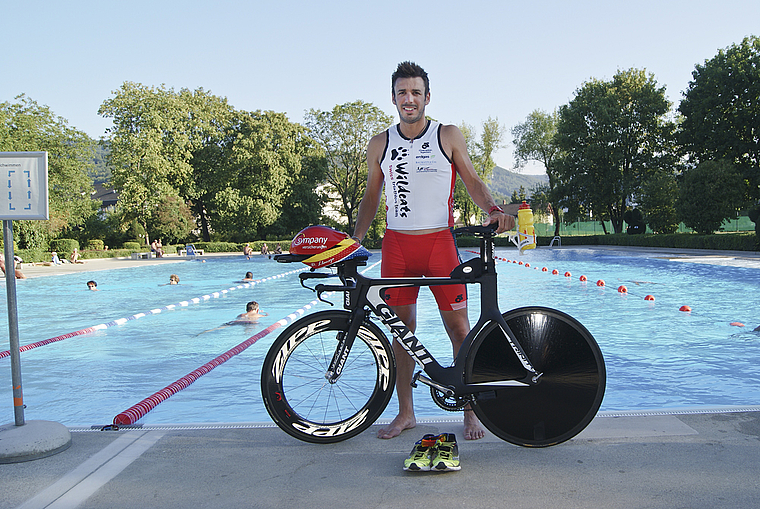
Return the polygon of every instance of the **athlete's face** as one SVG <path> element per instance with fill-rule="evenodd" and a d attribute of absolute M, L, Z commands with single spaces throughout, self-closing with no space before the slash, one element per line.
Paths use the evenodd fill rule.
<path fill-rule="evenodd" d="M 430 97 L 429 91 L 426 95 L 424 80 L 418 76 L 413 78 L 399 78 L 394 85 L 393 105 L 396 105 L 399 115 L 401 121 L 405 123 L 414 123 L 423 119 L 425 114 L 425 106 L 429 103 Z"/>

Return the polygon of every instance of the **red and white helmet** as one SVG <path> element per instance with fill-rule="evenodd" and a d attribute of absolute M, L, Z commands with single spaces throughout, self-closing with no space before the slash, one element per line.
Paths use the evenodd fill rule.
<path fill-rule="evenodd" d="M 314 268 L 319 268 L 334 264 L 354 256 L 370 256 L 369 252 L 347 234 L 326 226 L 317 225 L 307 227 L 299 232 L 291 242 L 290 253 L 300 255 L 310 255 L 302 262 Z"/>

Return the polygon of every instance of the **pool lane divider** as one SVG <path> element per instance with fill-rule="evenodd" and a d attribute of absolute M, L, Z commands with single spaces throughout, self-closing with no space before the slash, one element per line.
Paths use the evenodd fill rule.
<path fill-rule="evenodd" d="M 113 424 L 100 429 L 116 430 L 120 426 L 129 426 L 133 425 L 159 404 L 180 391 L 188 387 L 202 376 L 219 366 L 234 356 L 239 354 L 273 331 L 300 318 L 305 312 L 318 305 L 320 301 L 316 298 L 306 305 L 274 323 L 265 329 L 190 373 L 119 414 L 113 420 Z M 363 273 L 375 267 L 380 261 L 364 269 Z M 336 292 L 325 292 L 322 297 L 327 297 Z"/>
<path fill-rule="evenodd" d="M 121 318 L 82 329 L 77 331 L 21 346 L 18 351 L 22 352 L 74 337 L 88 334 L 115 326 L 124 324 L 130 321 L 167 311 L 172 310 L 178 307 L 185 307 L 221 297 L 230 292 L 235 290 L 249 288 L 261 283 L 271 280 L 281 278 L 292 274 L 308 270 L 308 267 L 297 269 L 273 276 L 255 280 L 223 290 L 155 309 L 142 313 L 138 313 L 129 317 Z M 0 351 L 0 359 L 10 355 L 10 350 Z"/>
<path fill-rule="evenodd" d="M 240 354 L 259 340 L 278 328 L 291 322 L 319 302 L 315 300 L 299 310 L 278 321 L 219 356 L 169 385 L 114 417 L 113 422 L 113 427 L 132 425 L 144 416 L 159 404 L 180 391 L 188 387 L 202 376 L 210 372 L 234 356 Z"/>
<path fill-rule="evenodd" d="M 494 255 L 494 259 L 518 265 L 527 268 L 531 268 L 531 264 L 528 262 L 517 261 L 504 258 Z M 617 292 L 623 295 L 630 295 L 628 289 L 625 285 L 621 285 L 617 288 Z M 558 275 L 561 273 L 556 269 L 550 270 L 546 267 L 542 267 L 540 271 L 550 273 L 553 275 Z M 690 306 L 685 305 L 680 307 L 679 311 L 686 312 L 692 312 Z M 649 294 L 644 297 L 644 301 L 654 302 L 655 298 L 653 295 Z M 601 287 L 605 287 L 606 284 L 604 280 L 600 279 L 596 281 L 596 286 Z M 578 278 L 580 282 L 585 283 L 589 280 L 586 275 L 582 275 Z M 571 273 L 568 271 L 563 274 L 568 279 L 572 277 Z M 740 326 L 744 326 L 739 322 L 734 322 L 729 325 Z M 469 250 L 465 251 L 476 254 L 481 254 L 478 252 Z M 537 266 L 533 270 L 539 270 Z"/>

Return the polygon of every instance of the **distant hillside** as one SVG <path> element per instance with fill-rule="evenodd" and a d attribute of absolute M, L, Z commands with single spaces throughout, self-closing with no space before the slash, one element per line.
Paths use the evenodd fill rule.
<path fill-rule="evenodd" d="M 522 185 L 529 197 L 533 188 L 540 184 L 548 184 L 548 177 L 545 175 L 529 175 L 516 173 L 496 165 L 491 177 L 491 181 L 488 186 L 492 194 L 497 201 L 505 200 L 509 202 L 514 191 L 518 191 Z"/>
<path fill-rule="evenodd" d="M 95 154 L 93 161 L 94 166 L 90 172 L 90 177 L 93 181 L 94 184 L 106 184 L 110 179 L 110 170 L 107 165 L 105 159 L 106 156 L 109 152 L 109 148 L 97 143 L 95 150 Z"/>

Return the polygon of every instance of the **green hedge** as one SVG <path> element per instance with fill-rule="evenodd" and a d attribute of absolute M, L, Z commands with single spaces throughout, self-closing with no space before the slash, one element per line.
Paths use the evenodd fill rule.
<path fill-rule="evenodd" d="M 730 232 L 707 235 L 692 233 L 629 235 L 625 234 L 593 235 L 583 236 L 561 236 L 561 242 L 563 246 L 585 245 L 602 245 L 669 248 L 748 251 L 760 251 L 757 235 L 753 232 L 745 232 L 731 233 Z M 553 237 L 538 237 L 538 246 L 548 246 Z"/>
<path fill-rule="evenodd" d="M 237 251 L 242 252 L 246 243 L 214 242 L 205 242 L 201 241 L 192 243 L 198 249 L 202 249 L 206 253 L 236 252 Z M 291 240 L 262 240 L 248 242 L 255 253 L 260 253 L 264 243 L 266 243 L 270 253 L 274 252 L 275 247 L 279 243 L 283 251 L 289 250 Z M 183 248 L 184 246 L 179 246 Z"/>

